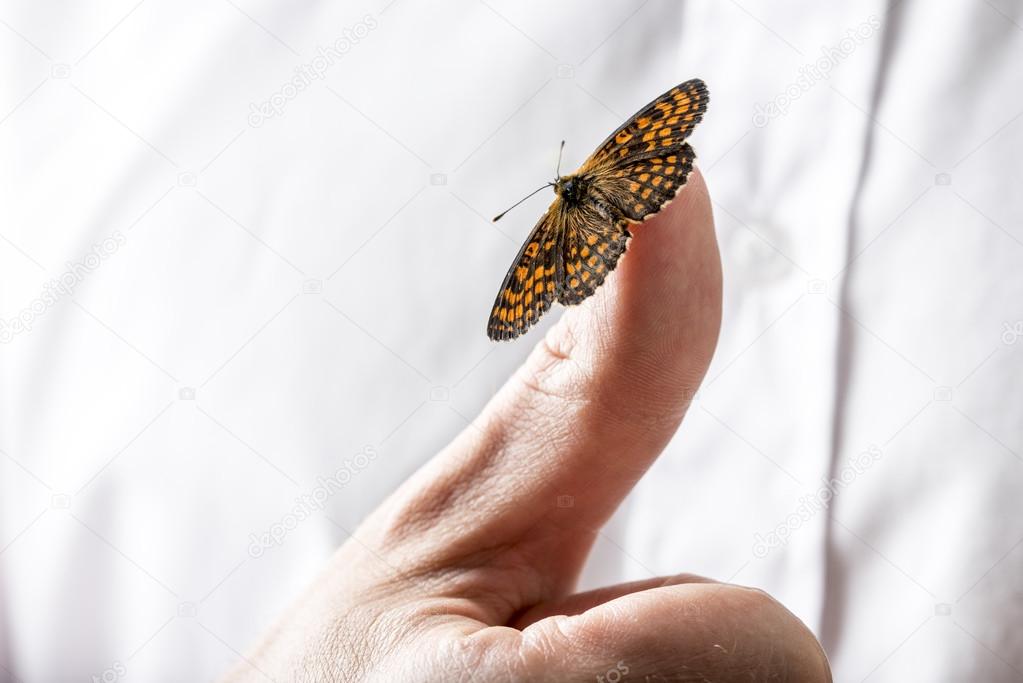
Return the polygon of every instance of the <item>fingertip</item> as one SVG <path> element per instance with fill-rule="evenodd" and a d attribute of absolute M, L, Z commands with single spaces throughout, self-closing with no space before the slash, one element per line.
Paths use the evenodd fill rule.
<path fill-rule="evenodd" d="M 655 383 L 664 391 L 653 397 L 671 400 L 674 391 L 694 388 L 680 386 L 680 379 L 688 386 L 701 380 L 715 349 L 721 320 L 722 275 L 709 191 L 702 175 L 696 168 L 673 201 L 649 220 L 629 226 L 633 235 L 615 273 L 597 294 L 577 309 L 567 312 L 561 325 L 553 327 L 545 342 L 556 349 L 571 348 L 574 359 L 588 358 L 591 363 L 609 366 L 626 363 L 634 369 L 648 367 L 664 381 Z"/>

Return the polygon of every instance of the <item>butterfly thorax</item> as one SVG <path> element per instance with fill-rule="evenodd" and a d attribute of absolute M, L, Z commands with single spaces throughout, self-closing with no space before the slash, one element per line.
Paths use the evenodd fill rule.
<path fill-rule="evenodd" d="M 554 185 L 554 189 L 557 195 L 569 206 L 577 206 L 581 204 L 588 193 L 590 182 L 588 178 L 580 175 L 568 175 L 557 179 Z"/>

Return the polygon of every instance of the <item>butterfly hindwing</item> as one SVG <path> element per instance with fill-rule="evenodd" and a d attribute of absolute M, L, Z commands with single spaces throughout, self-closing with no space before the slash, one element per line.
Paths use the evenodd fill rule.
<path fill-rule="evenodd" d="M 608 275 L 616 266 L 620 257 L 625 250 L 629 234 L 624 220 L 611 220 L 589 207 L 584 206 L 575 209 L 566 215 L 564 237 L 562 249 L 563 273 L 557 292 L 558 301 L 564 305 L 578 304 L 593 293 L 604 281 Z"/>
<path fill-rule="evenodd" d="M 515 338 L 526 331 L 548 310 L 555 298 L 561 269 L 560 248 L 563 233 L 556 221 L 556 206 L 552 206 L 536 225 L 506 275 L 494 305 L 487 327 L 488 336 L 493 340 L 503 340 Z"/>
<path fill-rule="evenodd" d="M 595 186 L 603 190 L 628 220 L 637 222 L 647 219 L 658 212 L 671 201 L 686 182 L 692 170 L 696 154 L 688 143 L 683 143 L 668 154 L 637 160 L 610 170 L 602 171 L 596 174 Z"/>

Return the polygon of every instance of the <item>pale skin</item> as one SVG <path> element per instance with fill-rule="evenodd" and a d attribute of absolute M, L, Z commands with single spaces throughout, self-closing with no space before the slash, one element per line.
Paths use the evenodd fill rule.
<path fill-rule="evenodd" d="M 323 573 L 226 680 L 324 681 L 831 681 L 827 660 L 813 635 L 791 612 L 762 591 L 683 574 L 574 594 L 577 577 L 599 529 L 674 435 L 713 355 L 721 322 L 721 270 L 708 191 L 698 170 L 667 209 L 632 230 L 634 236 L 614 275 L 585 303 L 568 311 L 537 343 L 528 359 L 469 427 L 380 506 L 334 555 Z M 702 520 L 670 519 L 664 525 L 700 524 Z M 745 542 L 721 537 L 720 544 Z"/>

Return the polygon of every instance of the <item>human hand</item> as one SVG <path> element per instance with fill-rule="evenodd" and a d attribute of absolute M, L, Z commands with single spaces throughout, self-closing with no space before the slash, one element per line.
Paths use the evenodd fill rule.
<path fill-rule="evenodd" d="M 633 228 L 634 237 L 614 276 L 584 304 L 567 312 L 474 423 L 385 502 L 338 551 L 323 574 L 228 680 L 521 681 L 711 680 L 716 681 L 831 681 L 828 664 L 814 637 L 796 617 L 763 592 L 688 575 L 654 579 L 572 595 L 574 584 L 599 529 L 673 436 L 710 362 L 720 326 L 721 273 L 708 192 L 698 170 L 674 202 L 659 215 Z"/>

